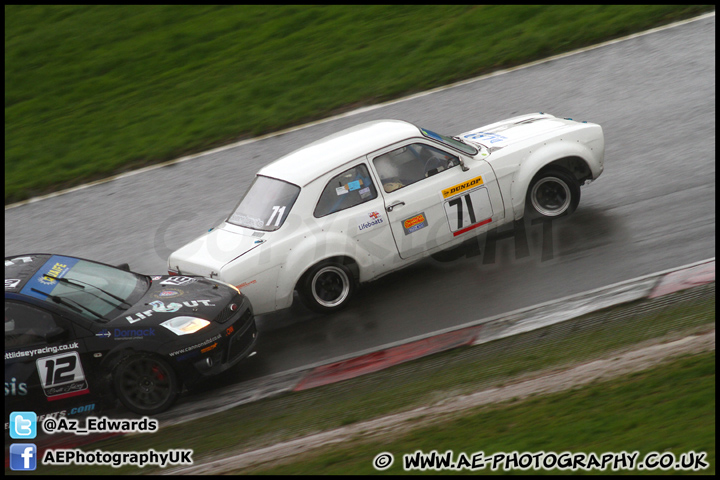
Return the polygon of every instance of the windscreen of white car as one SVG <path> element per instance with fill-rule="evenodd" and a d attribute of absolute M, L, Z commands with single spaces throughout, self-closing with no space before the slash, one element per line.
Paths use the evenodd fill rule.
<path fill-rule="evenodd" d="M 477 149 L 472 146 L 462 142 L 460 140 L 425 129 L 421 128 L 420 130 L 423 135 L 427 137 L 441 142 L 449 146 L 471 155 L 475 155 L 478 153 Z"/>
<path fill-rule="evenodd" d="M 227 221 L 232 224 L 261 231 L 275 231 L 282 226 L 299 194 L 300 187 L 287 182 L 272 178 L 258 175 L 254 180 L 248 191 L 230 216 Z"/>

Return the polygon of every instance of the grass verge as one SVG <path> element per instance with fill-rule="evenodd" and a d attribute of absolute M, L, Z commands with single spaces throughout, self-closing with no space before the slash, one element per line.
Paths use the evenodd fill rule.
<path fill-rule="evenodd" d="M 610 309 L 539 330 L 477 346 L 452 350 L 339 383 L 284 395 L 237 407 L 221 413 L 190 422 L 163 428 L 156 434 L 119 437 L 89 446 L 84 450 L 127 451 L 143 451 L 151 448 L 161 452 L 171 448 L 193 449 L 195 464 L 211 456 L 232 454 L 289 439 L 433 403 L 443 398 L 471 392 L 501 384 L 522 374 L 527 374 L 549 368 L 588 360 L 608 352 L 630 347 L 651 339 L 684 336 L 687 332 L 714 328 L 715 314 L 714 284 L 695 290 L 704 292 L 702 296 L 672 304 L 672 296 Z M 69 466 L 65 467 L 39 466 L 37 473 L 52 473 L 69 474 L 150 472 L 150 469 Z M 675 394 L 683 398 L 688 392 L 677 388 Z M 615 451 L 628 448 L 618 442 Z M 687 415 L 695 415 L 690 408 Z"/>
<path fill-rule="evenodd" d="M 477 452 L 483 452 L 486 457 L 498 452 L 516 452 L 595 453 L 598 457 L 607 452 L 639 452 L 638 461 L 651 452 L 672 452 L 678 462 L 683 454 L 705 452 L 708 468 L 696 473 L 715 474 L 715 351 L 679 359 L 655 368 L 584 388 L 541 397 L 515 404 L 479 408 L 461 417 L 439 425 L 416 429 L 394 440 L 346 443 L 280 466 L 250 472 L 254 474 L 298 475 L 369 474 L 379 473 L 372 466 L 372 459 L 381 452 L 390 452 L 396 457 L 393 465 L 382 473 L 403 474 L 403 454 L 453 451 L 455 462 L 463 451 L 469 459 Z M 582 469 L 572 470 L 501 469 L 496 473 L 547 474 L 570 473 L 585 473 Z M 629 470 L 612 471 L 610 466 L 603 473 L 629 474 Z M 683 470 L 671 470 L 672 473 L 691 473 Z M 481 473 L 492 473 L 489 465 Z M 666 473 L 658 469 L 648 473 Z M 250 473 L 230 471 L 224 473 Z"/>
<path fill-rule="evenodd" d="M 230 142 L 296 125 L 360 106 L 376 103 L 586 46 L 714 10 L 714 5 L 696 6 L 677 5 L 471 6 L 410 5 L 332 6 L 263 6 L 83 5 L 79 6 L 5 5 L 5 204 L 153 163 L 168 160 Z"/>

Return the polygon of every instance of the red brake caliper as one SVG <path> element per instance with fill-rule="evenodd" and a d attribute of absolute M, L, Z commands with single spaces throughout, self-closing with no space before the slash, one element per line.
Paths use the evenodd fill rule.
<path fill-rule="evenodd" d="M 153 374 L 155 375 L 156 379 L 161 381 L 164 380 L 165 376 L 162 372 L 160 368 L 157 366 L 153 366 L 152 369 Z"/>

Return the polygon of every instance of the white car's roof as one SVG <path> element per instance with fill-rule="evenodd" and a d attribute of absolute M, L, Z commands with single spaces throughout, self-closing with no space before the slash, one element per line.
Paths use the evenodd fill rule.
<path fill-rule="evenodd" d="M 261 169 L 258 174 L 280 179 L 293 183 L 300 186 L 304 186 L 327 172 L 381 148 L 408 138 L 421 136 L 419 128 L 410 123 L 399 120 L 379 120 L 365 123 L 349 128 L 316 141 L 293 152 L 277 160 Z"/>

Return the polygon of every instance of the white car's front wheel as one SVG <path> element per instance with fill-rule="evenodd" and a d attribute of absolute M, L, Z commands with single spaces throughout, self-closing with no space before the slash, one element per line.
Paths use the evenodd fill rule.
<path fill-rule="evenodd" d="M 334 261 L 320 262 L 309 270 L 304 277 L 299 289 L 300 296 L 304 304 L 309 308 L 318 312 L 327 313 L 338 310 L 346 306 L 355 291 L 355 281 L 352 273 L 346 265 Z"/>
<path fill-rule="evenodd" d="M 572 214 L 580 202 L 580 185 L 573 175 L 564 169 L 558 168 L 547 168 L 539 173 L 532 181 L 527 193 L 526 205 L 534 216 L 553 218 Z"/>

